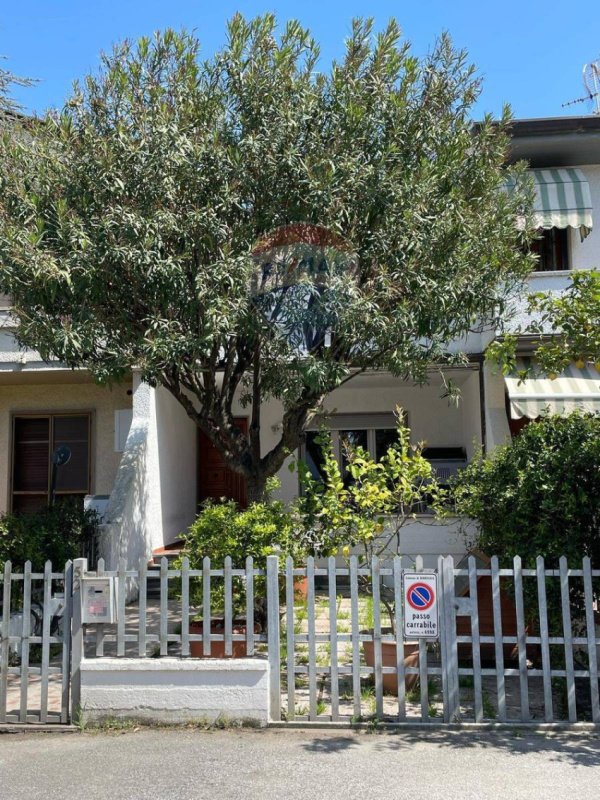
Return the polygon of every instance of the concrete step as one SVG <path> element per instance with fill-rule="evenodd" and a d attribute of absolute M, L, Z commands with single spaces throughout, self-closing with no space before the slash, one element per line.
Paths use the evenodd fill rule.
<path fill-rule="evenodd" d="M 184 544 L 182 541 L 177 541 L 163 547 L 157 548 L 152 552 L 152 557 L 149 563 L 149 567 L 159 567 L 163 557 L 167 559 L 169 566 L 179 557 L 182 551 Z"/>
<path fill-rule="evenodd" d="M 182 551 L 183 545 L 183 541 L 177 541 L 166 546 L 153 550 L 151 559 L 149 560 L 148 569 L 154 569 L 159 568 L 163 557 L 167 559 L 170 569 L 173 565 L 173 563 Z M 147 598 L 160 598 L 160 578 L 148 575 L 147 582 Z"/>

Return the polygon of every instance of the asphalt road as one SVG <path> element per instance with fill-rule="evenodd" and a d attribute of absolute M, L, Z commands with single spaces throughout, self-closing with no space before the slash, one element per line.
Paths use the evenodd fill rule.
<path fill-rule="evenodd" d="M 520 734 L 513 731 L 472 733 L 449 731 L 387 733 L 355 733 L 343 731 L 271 730 L 214 731 L 145 729 L 120 733 L 0 735 L 0 800 L 65 800 L 145 800 L 149 797 L 172 800 L 223 799 L 316 800 L 406 798 L 431 800 L 461 798 L 545 798 L 597 798 L 600 790 L 600 736 Z"/>

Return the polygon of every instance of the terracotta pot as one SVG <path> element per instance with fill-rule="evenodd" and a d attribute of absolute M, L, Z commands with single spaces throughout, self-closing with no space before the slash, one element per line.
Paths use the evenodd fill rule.
<path fill-rule="evenodd" d="M 491 576 L 479 576 L 477 582 L 477 600 L 479 620 L 479 636 L 494 636 L 493 596 Z M 507 591 L 501 588 L 500 595 L 500 607 L 503 636 L 517 637 L 517 628 L 516 609 L 513 599 Z M 480 645 L 480 658 L 483 666 L 495 666 L 496 662 L 495 647 L 494 643 L 485 643 Z M 518 645 L 506 642 L 503 646 L 503 656 L 505 665 L 513 666 L 518 662 Z M 461 616 L 456 617 L 456 632 L 458 636 L 471 636 L 471 616 Z M 473 658 L 472 643 L 458 643 L 458 658 L 461 663 L 470 664 Z M 540 660 L 541 654 L 539 645 L 527 644 L 527 658 L 535 662 Z M 526 636 L 532 636 L 537 635 L 533 626 L 529 624 L 526 628 Z M 468 589 L 461 596 L 469 597 Z"/>
<path fill-rule="evenodd" d="M 404 663 L 405 667 L 419 667 L 419 646 L 417 642 L 404 643 Z M 381 642 L 382 658 L 382 666 L 389 667 L 395 667 L 397 648 L 395 642 Z M 384 673 L 382 677 L 384 691 L 391 694 L 397 694 L 397 675 L 392 673 Z M 363 648 L 366 664 L 371 667 L 374 667 L 374 643 L 371 641 L 363 641 Z M 406 674 L 405 679 L 406 690 L 408 691 L 416 685 L 419 677 L 417 674 Z"/>
<path fill-rule="evenodd" d="M 190 642 L 190 653 L 193 658 L 246 658 L 246 641 L 237 640 L 232 641 L 232 655 L 225 655 L 225 642 L 219 640 L 215 641 L 211 639 L 211 650 L 210 655 L 204 655 L 203 648 L 203 642 L 199 641 Z M 232 630 L 232 634 L 246 635 L 247 628 L 245 619 L 237 619 L 233 621 Z M 224 620 L 221 618 L 215 618 L 211 620 L 211 634 L 224 635 Z M 197 620 L 189 622 L 189 634 L 202 635 L 203 631 L 203 620 Z M 260 633 L 261 629 L 259 624 L 255 622 L 254 629 L 255 633 Z"/>
<path fill-rule="evenodd" d="M 307 577 L 298 576 L 294 578 L 293 587 L 294 585 L 294 597 L 298 600 L 302 601 L 307 599 L 308 593 L 308 581 Z"/>

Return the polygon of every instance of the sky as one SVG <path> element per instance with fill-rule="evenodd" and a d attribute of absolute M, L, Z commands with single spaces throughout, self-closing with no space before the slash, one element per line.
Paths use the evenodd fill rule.
<path fill-rule="evenodd" d="M 482 0 L 318 0 L 256 2 L 252 0 L 103 0 L 2 0 L 0 7 L 0 54 L 6 58 L 2 65 L 14 73 L 40 80 L 33 88 L 15 90 L 14 95 L 26 111 L 41 113 L 49 107 L 60 107 L 71 92 L 72 82 L 97 68 L 99 53 L 124 38 L 136 38 L 166 27 L 193 29 L 200 40 L 204 56 L 212 54 L 224 44 L 226 22 L 237 10 L 249 17 L 271 10 L 281 22 L 294 17 L 310 28 L 322 49 L 321 69 L 341 53 L 354 16 L 373 16 L 380 27 L 391 17 L 396 17 L 417 55 L 427 54 L 440 32 L 448 30 L 456 46 L 466 49 L 484 79 L 482 95 L 473 110 L 475 119 L 488 112 L 498 116 L 504 103 L 509 103 L 516 118 L 588 114 L 592 109 L 586 102 L 564 108 L 562 104 L 583 95 L 581 75 L 583 63 L 600 58 L 600 3 L 562 0 L 505 0 L 501 3 Z"/>

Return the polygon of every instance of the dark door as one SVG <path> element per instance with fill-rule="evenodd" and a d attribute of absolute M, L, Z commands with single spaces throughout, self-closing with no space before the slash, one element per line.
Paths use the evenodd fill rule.
<path fill-rule="evenodd" d="M 241 508 L 247 507 L 247 490 L 246 481 L 243 476 L 227 467 L 225 460 L 203 432 L 199 430 L 198 449 L 198 499 L 199 503 L 207 499 L 219 500 L 223 498 L 235 500 Z M 238 428 L 246 435 L 248 431 L 248 423 L 246 418 L 237 418 L 235 421 Z"/>

